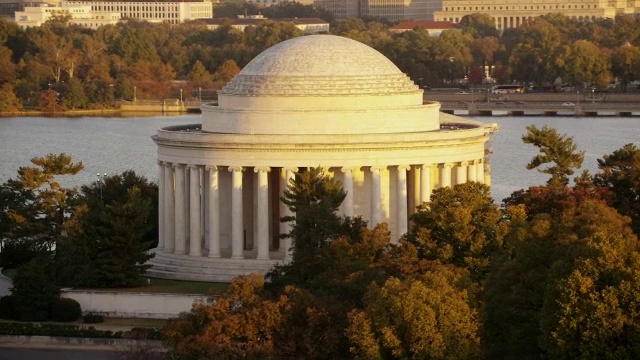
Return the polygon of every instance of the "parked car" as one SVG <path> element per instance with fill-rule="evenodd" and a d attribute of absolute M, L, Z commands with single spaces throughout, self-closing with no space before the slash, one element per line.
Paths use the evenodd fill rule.
<path fill-rule="evenodd" d="M 575 104 L 571 102 L 566 102 L 561 105 L 567 107 L 571 107 L 575 106 Z"/>

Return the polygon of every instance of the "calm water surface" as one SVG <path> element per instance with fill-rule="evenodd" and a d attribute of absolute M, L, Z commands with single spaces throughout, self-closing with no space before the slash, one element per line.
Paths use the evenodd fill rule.
<path fill-rule="evenodd" d="M 65 186 L 86 184 L 96 180 L 96 173 L 116 174 L 130 168 L 156 182 L 158 176 L 156 153 L 157 149 L 151 138 L 158 128 L 170 125 L 200 123 L 200 115 L 112 118 L 91 117 L 69 118 L 46 118 L 38 117 L 0 118 L 0 183 L 16 176 L 19 166 L 28 166 L 30 158 L 47 154 L 65 152 L 71 155 L 75 161 L 82 161 L 86 169 L 77 175 L 63 180 Z M 489 145 L 493 152 L 490 160 L 492 171 L 492 193 L 498 203 L 512 192 L 525 187 L 544 183 L 548 177 L 533 170 L 526 170 L 526 165 L 536 153 L 536 147 L 522 143 L 521 139 L 527 125 L 548 126 L 557 128 L 559 132 L 573 136 L 578 148 L 585 151 L 584 168 L 593 173 L 597 171 L 597 159 L 631 142 L 640 144 L 640 118 L 594 117 L 520 117 L 496 116 L 492 117 L 473 117 L 478 121 L 499 123 L 500 129 Z"/>

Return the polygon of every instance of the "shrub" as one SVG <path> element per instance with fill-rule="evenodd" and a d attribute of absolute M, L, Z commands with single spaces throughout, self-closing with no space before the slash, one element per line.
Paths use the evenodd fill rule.
<path fill-rule="evenodd" d="M 0 319 L 12 320 L 16 320 L 15 302 L 15 298 L 10 295 L 0 297 Z"/>
<path fill-rule="evenodd" d="M 54 283 L 52 261 L 50 257 L 46 256 L 33 259 L 28 263 L 20 267 L 13 281 L 12 294 L 15 300 L 15 307 L 18 320 L 27 321 L 45 321 L 49 319 L 53 303 L 59 298 L 60 292 L 59 288 Z"/>
<path fill-rule="evenodd" d="M 89 313 L 83 316 L 83 322 L 89 324 L 96 323 L 100 323 L 104 322 L 104 317 L 101 315 Z"/>
<path fill-rule="evenodd" d="M 52 304 L 52 320 L 59 322 L 72 322 L 77 320 L 81 317 L 82 313 L 80 304 L 76 301 L 72 299 L 66 298 L 60 298 Z"/>

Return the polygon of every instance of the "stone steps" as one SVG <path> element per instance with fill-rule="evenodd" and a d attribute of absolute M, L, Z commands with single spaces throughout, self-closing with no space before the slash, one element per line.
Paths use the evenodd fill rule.
<path fill-rule="evenodd" d="M 245 259 L 216 258 L 198 257 L 157 252 L 155 257 L 149 263 L 153 266 L 147 272 L 147 276 L 160 278 L 195 281 L 229 282 L 237 276 L 255 273 L 265 274 L 277 263 L 281 263 L 284 254 L 277 251 L 269 253 L 275 260 L 257 260 L 251 257 L 251 252 L 245 252 Z"/>

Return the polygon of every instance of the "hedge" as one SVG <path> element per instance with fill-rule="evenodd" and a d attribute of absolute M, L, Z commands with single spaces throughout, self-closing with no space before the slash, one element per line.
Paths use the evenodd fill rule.
<path fill-rule="evenodd" d="M 113 332 L 109 330 L 96 330 L 93 326 L 85 327 L 77 325 L 68 325 L 37 323 L 7 322 L 0 322 L 0 335 L 31 336 L 73 337 L 86 338 L 116 338 L 157 340 L 161 340 L 161 333 L 159 329 L 151 328 L 133 328 L 129 331 L 124 332 L 122 331 Z"/>

